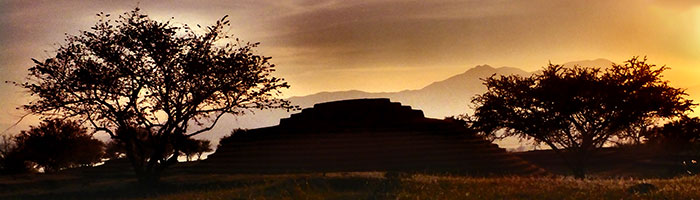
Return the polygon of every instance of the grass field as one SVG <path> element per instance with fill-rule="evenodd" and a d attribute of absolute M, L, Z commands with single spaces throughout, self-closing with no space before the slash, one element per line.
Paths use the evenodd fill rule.
<path fill-rule="evenodd" d="M 147 189 L 139 186 L 134 179 L 124 175 L 95 176 L 89 177 L 66 174 L 46 175 L 29 175 L 0 177 L 0 199 L 700 199 L 700 177 L 682 177 L 670 179 L 600 179 L 580 180 L 564 177 L 502 177 L 480 178 L 444 175 L 404 174 L 387 178 L 380 172 L 365 172 L 361 173 L 295 174 L 265 175 L 205 174 L 171 175 L 164 177 L 162 184 L 156 188 Z M 655 189 L 634 190 L 635 184 L 650 183 Z"/>

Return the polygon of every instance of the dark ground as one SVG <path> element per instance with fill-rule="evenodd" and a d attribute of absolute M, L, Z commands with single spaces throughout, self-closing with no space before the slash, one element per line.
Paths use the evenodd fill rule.
<path fill-rule="evenodd" d="M 640 178 L 670 178 L 676 176 L 687 174 L 686 169 L 681 163 L 685 160 L 691 160 L 690 156 L 683 156 L 676 153 L 667 153 L 658 149 L 638 147 L 627 147 L 625 148 L 604 148 L 594 154 L 588 162 L 587 171 L 591 177 L 610 178 L 621 178 L 625 177 Z M 562 157 L 551 150 L 534 150 L 536 151 L 518 152 L 514 154 L 556 175 L 572 175 L 568 166 Z"/>
<path fill-rule="evenodd" d="M 183 163 L 167 172 L 163 179 L 163 184 L 150 188 L 139 185 L 125 161 L 113 162 L 99 167 L 71 169 L 52 174 L 31 174 L 8 176 L 0 176 L 0 199 L 204 199 L 393 199 L 400 197 L 407 199 L 425 198 L 458 199 L 616 199 L 686 199 L 700 196 L 699 177 L 687 177 L 674 156 L 650 150 L 615 148 L 608 148 L 601 151 L 591 160 L 589 180 L 580 181 L 564 176 L 570 174 L 568 169 L 559 156 L 550 151 L 544 150 L 514 153 L 524 159 L 549 171 L 553 176 L 543 177 L 496 176 L 492 177 L 472 177 L 455 174 L 445 174 L 435 175 L 415 173 L 403 173 L 397 178 L 387 178 L 383 172 L 264 174 L 212 174 L 209 169 L 198 167 L 197 162 Z M 631 188 L 644 183 L 651 183 L 658 189 L 646 194 L 629 193 Z"/>

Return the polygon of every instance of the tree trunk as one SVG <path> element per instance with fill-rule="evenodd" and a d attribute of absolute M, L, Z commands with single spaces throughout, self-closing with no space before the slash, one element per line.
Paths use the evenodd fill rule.
<path fill-rule="evenodd" d="M 558 149 L 554 144 L 550 144 L 555 153 L 559 155 L 564 161 L 567 166 L 571 169 L 573 174 L 576 179 L 584 179 L 586 176 L 586 163 L 587 161 L 586 152 L 582 152 L 569 149 L 562 150 Z"/>
<path fill-rule="evenodd" d="M 585 179 L 586 177 L 587 166 L 589 151 L 585 149 L 578 149 L 572 153 L 573 161 L 574 165 L 572 165 L 572 171 L 575 178 L 580 179 Z"/>
<path fill-rule="evenodd" d="M 577 166 L 579 167 L 573 167 L 572 170 L 573 174 L 576 179 L 585 179 L 586 177 L 586 171 L 585 167 L 581 166 Z"/>
<path fill-rule="evenodd" d="M 125 144 L 127 157 L 131 162 L 133 169 L 140 184 L 149 187 L 157 185 L 161 178 L 163 172 L 167 167 L 175 164 L 179 155 L 178 143 L 172 144 L 174 153 L 171 158 L 166 158 L 163 156 L 167 156 L 168 146 L 171 142 L 167 136 L 154 136 L 149 132 L 140 134 L 146 134 L 147 139 L 142 139 L 143 135 L 139 135 L 136 129 L 129 127 L 124 130 L 120 136 L 120 138 Z"/>
<path fill-rule="evenodd" d="M 138 140 L 135 135 L 130 135 L 122 142 L 125 142 L 127 159 L 129 160 L 140 185 L 147 187 L 151 187 L 157 185 L 160 180 L 160 171 L 155 168 L 157 167 L 149 167 L 147 162 L 145 149 L 139 146 Z"/>

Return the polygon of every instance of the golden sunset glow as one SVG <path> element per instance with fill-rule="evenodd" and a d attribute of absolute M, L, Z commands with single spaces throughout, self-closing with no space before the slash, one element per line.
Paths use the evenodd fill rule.
<path fill-rule="evenodd" d="M 174 0 L 0 0 L 0 199 L 700 199 L 700 44 L 700 0 Z"/>
<path fill-rule="evenodd" d="M 299 0 L 282 2 L 272 1 L 211 1 L 204 3 L 197 1 L 182 1 L 163 3 L 152 1 L 86 2 L 76 3 L 67 1 L 47 2 L 21 1 L 3 1 L 1 6 L 0 55 L 0 80 L 5 81 L 22 81 L 28 68 L 32 66 L 31 58 L 46 58 L 65 37 L 64 33 L 75 34 L 80 30 L 87 30 L 98 18 L 95 14 L 100 12 L 111 13 L 113 17 L 138 5 L 146 13 L 158 20 L 172 19 L 174 24 L 207 25 L 226 15 L 230 15 L 232 27 L 229 31 L 245 41 L 260 41 L 261 45 L 258 51 L 272 59 L 277 66 L 277 75 L 286 79 L 292 87 L 283 93 L 284 97 L 301 96 L 326 91 L 359 90 L 369 92 L 390 92 L 417 89 L 466 71 L 478 65 L 486 64 L 495 67 L 507 66 L 535 72 L 550 62 L 561 63 L 602 58 L 618 63 L 635 56 L 647 56 L 651 63 L 672 67 L 665 75 L 673 86 L 686 88 L 693 97 L 700 95 L 700 8 L 697 1 L 674 0 L 670 1 L 646 0 L 596 1 L 573 0 L 561 1 L 536 0 L 532 1 L 492 1 L 470 0 L 448 1 L 321 1 Z M 4 130 L 24 113 L 13 109 L 27 101 L 27 95 L 9 83 L 0 86 L 5 95 L 0 103 L 0 129 Z"/>

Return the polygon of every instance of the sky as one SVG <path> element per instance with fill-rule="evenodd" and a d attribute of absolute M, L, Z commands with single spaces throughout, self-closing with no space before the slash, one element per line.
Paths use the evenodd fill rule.
<path fill-rule="evenodd" d="M 44 1 L 0 0 L 0 82 L 0 132 L 4 131 L 25 113 L 14 109 L 30 99 L 26 92 L 3 81 L 23 81 L 32 62 L 31 58 L 44 59 L 50 57 L 67 34 L 75 35 L 95 24 L 99 18 L 95 14 L 101 12 L 118 15 L 139 6 L 146 14 L 157 20 L 170 20 L 177 25 L 210 25 L 227 14 L 233 26 L 228 31 L 244 41 L 261 42 L 258 53 L 272 57 L 272 63 L 277 65 L 276 75 L 288 81 L 292 87 L 284 92 L 285 97 L 306 95 L 324 91 L 359 90 L 371 92 L 388 92 L 419 88 L 465 71 L 479 64 L 514 67 L 530 71 L 538 70 L 549 62 L 556 63 L 603 58 L 619 63 L 634 56 L 647 56 L 651 63 L 672 67 L 664 76 L 673 86 L 692 89 L 700 86 L 700 32 L 700 0 L 558 0 L 484 0 L 406 1 L 386 0 L 364 1 L 283 0 L 137 1 L 64 1 L 60 0 Z"/>

